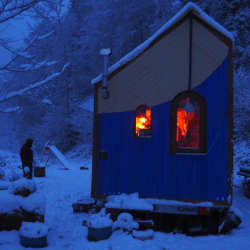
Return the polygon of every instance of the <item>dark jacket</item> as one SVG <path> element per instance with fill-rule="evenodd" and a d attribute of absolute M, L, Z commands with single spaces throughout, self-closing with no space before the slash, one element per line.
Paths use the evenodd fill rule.
<path fill-rule="evenodd" d="M 32 167 L 33 161 L 33 152 L 31 148 L 32 146 L 32 142 L 34 142 L 30 139 L 28 139 L 24 145 L 22 147 L 20 151 L 20 158 L 21 156 L 22 165 L 23 167 L 27 166 Z"/>

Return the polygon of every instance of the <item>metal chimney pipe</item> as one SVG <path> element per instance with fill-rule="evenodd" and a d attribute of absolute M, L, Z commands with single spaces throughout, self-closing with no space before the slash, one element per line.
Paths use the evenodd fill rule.
<path fill-rule="evenodd" d="M 102 95 L 104 99 L 107 99 L 109 97 L 109 93 L 107 87 L 108 70 L 109 58 L 109 57 L 111 54 L 111 49 L 107 48 L 105 48 L 100 50 L 100 56 L 101 54 L 104 58 L 104 69 L 102 83 Z"/>

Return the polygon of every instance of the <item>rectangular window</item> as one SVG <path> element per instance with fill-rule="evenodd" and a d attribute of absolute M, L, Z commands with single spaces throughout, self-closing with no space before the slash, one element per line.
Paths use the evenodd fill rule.
<path fill-rule="evenodd" d="M 152 136 L 151 117 L 151 108 L 145 105 L 141 105 L 136 109 L 135 114 L 135 133 L 136 137 L 150 137 Z"/>

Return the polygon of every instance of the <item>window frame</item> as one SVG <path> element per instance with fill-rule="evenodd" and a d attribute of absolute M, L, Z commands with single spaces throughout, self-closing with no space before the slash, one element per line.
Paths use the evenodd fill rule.
<path fill-rule="evenodd" d="M 206 102 L 203 96 L 202 96 L 198 93 L 194 91 L 189 90 L 181 93 L 176 96 L 175 97 L 172 101 L 170 105 L 170 153 L 173 154 L 205 154 L 207 151 L 207 107 Z M 177 145 L 176 139 L 177 123 L 177 111 L 178 105 L 180 101 L 186 98 L 189 97 L 197 102 L 199 106 L 200 114 L 200 127 L 199 140 L 200 144 L 198 149 L 192 148 L 179 148 Z"/>

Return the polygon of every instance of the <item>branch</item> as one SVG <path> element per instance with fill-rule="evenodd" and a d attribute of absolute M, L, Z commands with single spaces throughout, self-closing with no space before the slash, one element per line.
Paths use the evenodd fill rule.
<path fill-rule="evenodd" d="M 21 4 L 19 0 L 19 4 L 17 3 L 18 1 L 12 0 L 8 0 L 4 2 L 3 1 L 1 2 L 0 15 L 0 23 L 6 22 L 7 21 L 19 15 L 33 7 L 39 2 L 43 1 L 41 0 L 26 0 L 28 1 L 23 0 Z"/>
<path fill-rule="evenodd" d="M 7 71 L 16 71 L 8 67 L 19 57 L 23 57 L 27 59 L 31 59 L 34 58 L 26 53 L 25 53 L 37 40 L 39 36 L 37 34 L 26 47 L 21 51 L 20 52 L 12 50 L 9 46 L 2 41 L 0 39 L 0 45 L 11 53 L 15 55 L 14 56 L 8 63 L 3 66 L 0 67 L 0 71 L 6 70 Z"/>
<path fill-rule="evenodd" d="M 14 107 L 12 107 L 4 109 L 0 109 L 0 112 L 3 113 L 12 113 L 17 111 L 20 110 L 20 107 L 18 106 Z"/>
<path fill-rule="evenodd" d="M 10 92 L 10 93 L 3 97 L 0 97 L 0 102 L 3 102 L 8 100 L 14 97 L 20 96 L 21 95 L 33 89 L 41 86 L 45 84 L 59 76 L 65 71 L 68 66 L 69 68 L 70 63 L 66 63 L 61 70 L 62 71 L 56 72 L 54 73 L 43 80 L 35 83 L 30 84 L 29 86 L 17 91 Z"/>

